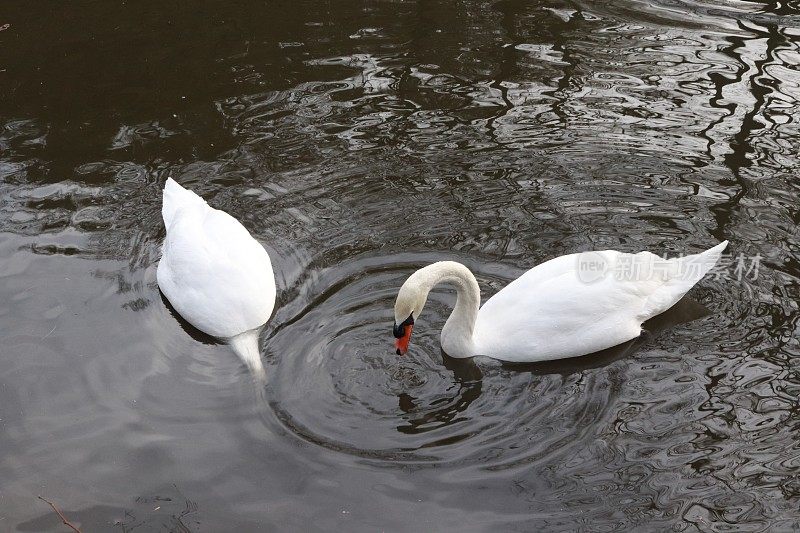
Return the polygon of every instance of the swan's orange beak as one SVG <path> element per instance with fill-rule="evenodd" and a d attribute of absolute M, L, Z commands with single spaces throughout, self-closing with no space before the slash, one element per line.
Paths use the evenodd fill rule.
<path fill-rule="evenodd" d="M 397 355 L 404 355 L 407 351 L 411 336 L 414 323 L 413 313 L 399 325 L 395 322 L 393 329 L 393 334 L 396 339 L 395 343 Z"/>
<path fill-rule="evenodd" d="M 397 355 L 403 355 L 407 352 L 413 328 L 413 324 L 408 324 L 403 326 L 404 330 L 401 337 L 397 338 L 395 342 L 396 350 Z"/>

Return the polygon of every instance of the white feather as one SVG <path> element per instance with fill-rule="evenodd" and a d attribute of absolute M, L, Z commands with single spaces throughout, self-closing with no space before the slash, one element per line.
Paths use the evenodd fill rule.
<path fill-rule="evenodd" d="M 157 273 L 159 287 L 177 312 L 193 326 L 210 335 L 228 341 L 252 370 L 253 346 L 257 355 L 257 332 L 268 320 L 274 307 L 276 291 L 273 271 L 268 253 L 235 218 L 222 211 L 212 208 L 201 198 L 169 178 L 165 184 L 162 212 L 167 232 Z"/>
<path fill-rule="evenodd" d="M 401 289 L 395 308 L 396 321 L 421 311 L 429 290 L 438 282 L 452 282 L 458 291 L 457 303 L 442 332 L 442 348 L 452 357 L 483 355 L 511 362 L 532 362 L 580 356 L 615 346 L 639 336 L 643 322 L 669 309 L 714 266 L 727 245 L 726 241 L 700 254 L 667 260 L 648 252 L 629 254 L 610 250 L 561 256 L 534 267 L 492 297 L 479 309 L 478 286 L 469 270 L 457 263 L 444 261 L 423 268 L 410 277 Z M 587 272 L 581 269 L 590 263 L 601 268 Z"/>

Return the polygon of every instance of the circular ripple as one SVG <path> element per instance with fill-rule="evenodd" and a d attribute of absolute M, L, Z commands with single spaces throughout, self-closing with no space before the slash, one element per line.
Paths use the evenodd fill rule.
<path fill-rule="evenodd" d="M 423 316 L 418 320 L 410 351 L 405 357 L 395 355 L 391 332 L 395 292 L 415 269 L 437 259 L 427 255 L 361 258 L 339 268 L 312 272 L 296 300 L 289 305 L 267 345 L 274 359 L 267 395 L 275 414 L 288 429 L 306 440 L 331 449 L 373 460 L 425 464 L 477 464 L 490 469 L 502 469 L 529 463 L 554 454 L 566 453 L 603 424 L 598 424 L 614 394 L 614 370 L 548 374 L 508 368 L 489 360 L 455 360 L 441 353 L 438 334 L 450 311 L 454 298 L 453 291 L 443 287 L 432 291 Z M 492 293 L 519 274 L 492 263 L 479 266 L 466 261 L 484 287 L 492 287 Z M 302 305 L 303 294 L 317 294 L 317 299 Z"/>

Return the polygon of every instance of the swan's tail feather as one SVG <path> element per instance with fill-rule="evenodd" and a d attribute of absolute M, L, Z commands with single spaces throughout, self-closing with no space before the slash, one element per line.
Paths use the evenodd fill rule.
<path fill-rule="evenodd" d="M 176 213 L 179 209 L 188 205 L 207 205 L 203 199 L 195 193 L 183 187 L 170 177 L 166 182 L 163 191 L 162 216 L 166 227 L 169 228 Z"/>
<path fill-rule="evenodd" d="M 696 284 L 701 279 L 716 265 L 728 244 L 727 239 L 717 245 L 701 253 L 687 256 L 676 260 L 680 266 L 679 271 L 679 277 L 683 277 L 685 281 L 691 281 L 692 285 Z"/>
<path fill-rule="evenodd" d="M 728 244 L 727 240 L 701 253 L 687 256 L 670 261 L 671 265 L 669 279 L 662 285 L 647 299 L 641 314 L 643 320 L 648 319 L 665 311 L 674 305 L 715 266 Z"/>
<path fill-rule="evenodd" d="M 259 349 L 258 339 L 259 329 L 245 332 L 229 339 L 229 343 L 234 352 L 238 355 L 248 368 L 250 372 L 258 381 L 262 383 L 266 381 L 266 375 Z"/>

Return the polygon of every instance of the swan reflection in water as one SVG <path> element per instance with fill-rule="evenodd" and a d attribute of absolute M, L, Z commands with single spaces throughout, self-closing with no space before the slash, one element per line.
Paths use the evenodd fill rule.
<path fill-rule="evenodd" d="M 465 420 L 461 415 L 482 393 L 483 373 L 477 364 L 471 359 L 458 359 L 447 356 L 443 351 L 442 354 L 444 367 L 453 373 L 454 385 L 448 390 L 455 390 L 454 394 L 442 396 L 430 402 L 425 406 L 421 406 L 417 398 L 408 393 L 404 392 L 398 395 L 399 408 L 409 416 L 405 418 L 405 423 L 397 426 L 397 431 L 407 434 L 416 434 L 438 429 Z M 427 447 L 452 443 L 461 438 L 451 436 L 441 441 L 430 442 Z"/>
<path fill-rule="evenodd" d="M 642 333 L 639 337 L 614 347 L 580 357 L 533 363 L 510 363 L 482 357 L 465 359 L 453 358 L 442 352 L 443 366 L 453 373 L 453 386 L 448 389 L 451 393 L 422 405 L 419 399 L 406 391 L 397 395 L 399 407 L 405 415 L 403 423 L 397 426 L 397 431 L 406 434 L 419 434 L 439 429 L 467 419 L 463 414 L 481 395 L 483 386 L 483 372 L 480 365 L 485 361 L 492 366 L 515 372 L 527 372 L 538 375 L 555 374 L 566 376 L 605 366 L 632 355 L 658 335 L 678 325 L 707 316 L 710 312 L 705 306 L 687 296 L 665 312 L 645 322 Z M 430 447 L 451 444 L 470 436 L 466 434 L 447 437 L 423 446 Z"/>

